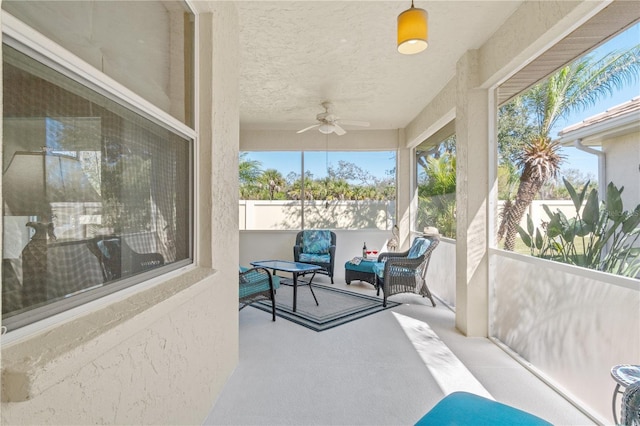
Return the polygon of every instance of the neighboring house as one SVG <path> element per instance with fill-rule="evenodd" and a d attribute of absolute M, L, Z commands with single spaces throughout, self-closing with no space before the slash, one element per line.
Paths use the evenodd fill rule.
<path fill-rule="evenodd" d="M 623 205 L 626 210 L 633 210 L 640 202 L 640 95 L 630 100 L 561 130 L 558 139 L 564 146 L 572 146 L 598 156 L 598 175 L 599 191 L 602 197 L 608 184 L 612 182 L 618 187 L 625 186 L 622 195 Z M 601 147 L 600 151 L 591 147 Z"/>

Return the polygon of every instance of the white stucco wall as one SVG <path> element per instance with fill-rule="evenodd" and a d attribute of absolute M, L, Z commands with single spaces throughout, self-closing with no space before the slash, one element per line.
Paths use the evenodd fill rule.
<path fill-rule="evenodd" d="M 251 130 L 243 129 L 240 133 L 240 147 L 241 151 L 350 151 L 369 151 L 394 150 L 398 148 L 400 141 L 398 130 L 350 130 L 345 135 L 339 136 L 334 133 L 325 135 L 317 131 L 311 131 L 298 134 L 288 130 Z"/>
<path fill-rule="evenodd" d="M 238 20 L 235 6 L 228 1 L 211 5 L 210 13 L 201 14 L 198 35 L 200 42 L 198 144 L 196 155 L 197 169 L 196 207 L 197 213 L 195 238 L 197 266 L 187 267 L 48 320 L 4 335 L 2 345 L 2 391 L 1 424 L 198 424 L 202 422 L 238 361 L 238 322 L 237 299 L 238 230 L 237 168 L 238 146 Z"/>
<path fill-rule="evenodd" d="M 603 142 L 603 150 L 606 154 L 606 183 L 613 182 L 617 187 L 624 186 L 624 190 L 622 194 L 623 205 L 625 209 L 631 211 L 640 203 L 640 132 L 632 132 Z"/>

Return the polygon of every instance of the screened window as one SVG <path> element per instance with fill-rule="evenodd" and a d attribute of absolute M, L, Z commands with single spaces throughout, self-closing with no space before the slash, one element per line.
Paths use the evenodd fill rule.
<path fill-rule="evenodd" d="M 633 115 L 640 103 L 637 97 L 640 72 L 638 65 L 640 24 L 635 24 L 587 54 L 580 57 L 531 87 L 500 107 L 498 129 L 498 194 L 499 216 L 497 241 L 499 248 L 583 267 L 636 278 L 640 276 L 640 197 L 637 162 L 640 145 L 637 128 L 625 124 L 636 120 Z"/>
<path fill-rule="evenodd" d="M 2 272 L 3 324 L 15 328 L 166 271 L 190 263 L 192 258 L 191 158 L 192 140 L 114 101 L 5 44 L 3 48 L 3 200 L 4 238 Z"/>
<path fill-rule="evenodd" d="M 421 231 L 426 227 L 436 227 L 443 236 L 455 239 L 456 235 L 456 139 L 454 134 L 433 147 L 416 149 L 416 154 L 418 193 L 418 212 L 416 222 L 416 230 Z"/>
<path fill-rule="evenodd" d="M 395 176 L 396 154 L 392 151 L 373 152 L 314 151 L 310 152 L 244 152 L 240 154 L 240 228 L 249 230 L 266 229 L 374 229 L 390 230 L 395 222 L 396 181 Z"/>

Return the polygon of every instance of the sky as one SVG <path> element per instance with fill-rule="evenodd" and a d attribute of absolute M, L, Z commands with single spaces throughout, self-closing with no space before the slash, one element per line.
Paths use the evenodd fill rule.
<path fill-rule="evenodd" d="M 315 177 L 322 177 L 326 175 L 327 165 L 336 166 L 338 160 L 350 161 L 369 171 L 375 176 L 384 177 L 385 171 L 392 169 L 395 165 L 394 152 L 332 152 L 328 153 L 320 152 L 306 152 L 305 157 L 305 168 L 313 173 Z M 618 91 L 611 97 L 603 99 L 590 108 L 570 115 L 564 119 L 560 119 L 551 132 L 551 136 L 555 138 L 560 130 L 629 100 L 640 95 L 640 81 L 632 86 L 628 86 L 623 90 Z M 263 169 L 274 168 L 280 171 L 286 177 L 289 172 L 300 173 L 300 152 L 250 152 L 249 159 L 261 161 Z M 596 156 L 578 150 L 574 148 L 563 148 L 563 152 L 567 157 L 562 169 L 578 169 L 585 175 L 591 174 L 594 178 L 597 177 L 597 161 Z M 640 23 L 634 25 L 618 36 L 594 50 L 591 54 L 600 57 L 613 50 L 625 50 L 640 43 Z"/>
<path fill-rule="evenodd" d="M 610 108 L 628 101 L 637 96 L 640 96 L 640 81 L 638 81 L 632 86 L 627 86 L 625 90 L 618 91 L 610 98 L 603 99 L 589 109 L 569 115 L 567 118 L 558 120 L 551 133 L 552 138 L 557 137 L 557 133 L 564 128 L 580 122 L 585 119 L 605 111 Z M 593 51 L 591 54 L 597 57 L 601 57 L 610 51 L 619 50 L 626 50 L 640 43 L 640 23 L 634 25 L 624 32 Z M 575 148 L 567 148 L 563 150 L 567 157 L 567 161 L 563 164 L 562 168 L 574 168 L 597 177 L 597 160 L 595 155 L 590 154 L 580 151 Z"/>

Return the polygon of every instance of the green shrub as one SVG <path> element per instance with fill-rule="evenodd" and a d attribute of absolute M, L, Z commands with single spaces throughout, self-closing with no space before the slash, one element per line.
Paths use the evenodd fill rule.
<path fill-rule="evenodd" d="M 564 184 L 572 199 L 576 213 L 575 217 L 567 218 L 561 211 L 551 212 L 547 205 L 542 205 L 550 220 L 542 225 L 542 230 L 534 227 L 530 215 L 527 216 L 527 230 L 519 227 L 518 231 L 524 243 L 531 251 L 532 255 L 574 265 L 635 278 L 640 272 L 640 247 L 635 246 L 640 236 L 640 204 L 632 211 L 625 211 L 621 197 L 623 186 L 619 190 L 612 182 L 608 185 L 605 199 L 599 206 L 597 190 L 593 189 L 587 195 L 588 181 L 579 192 L 565 179 Z"/>

